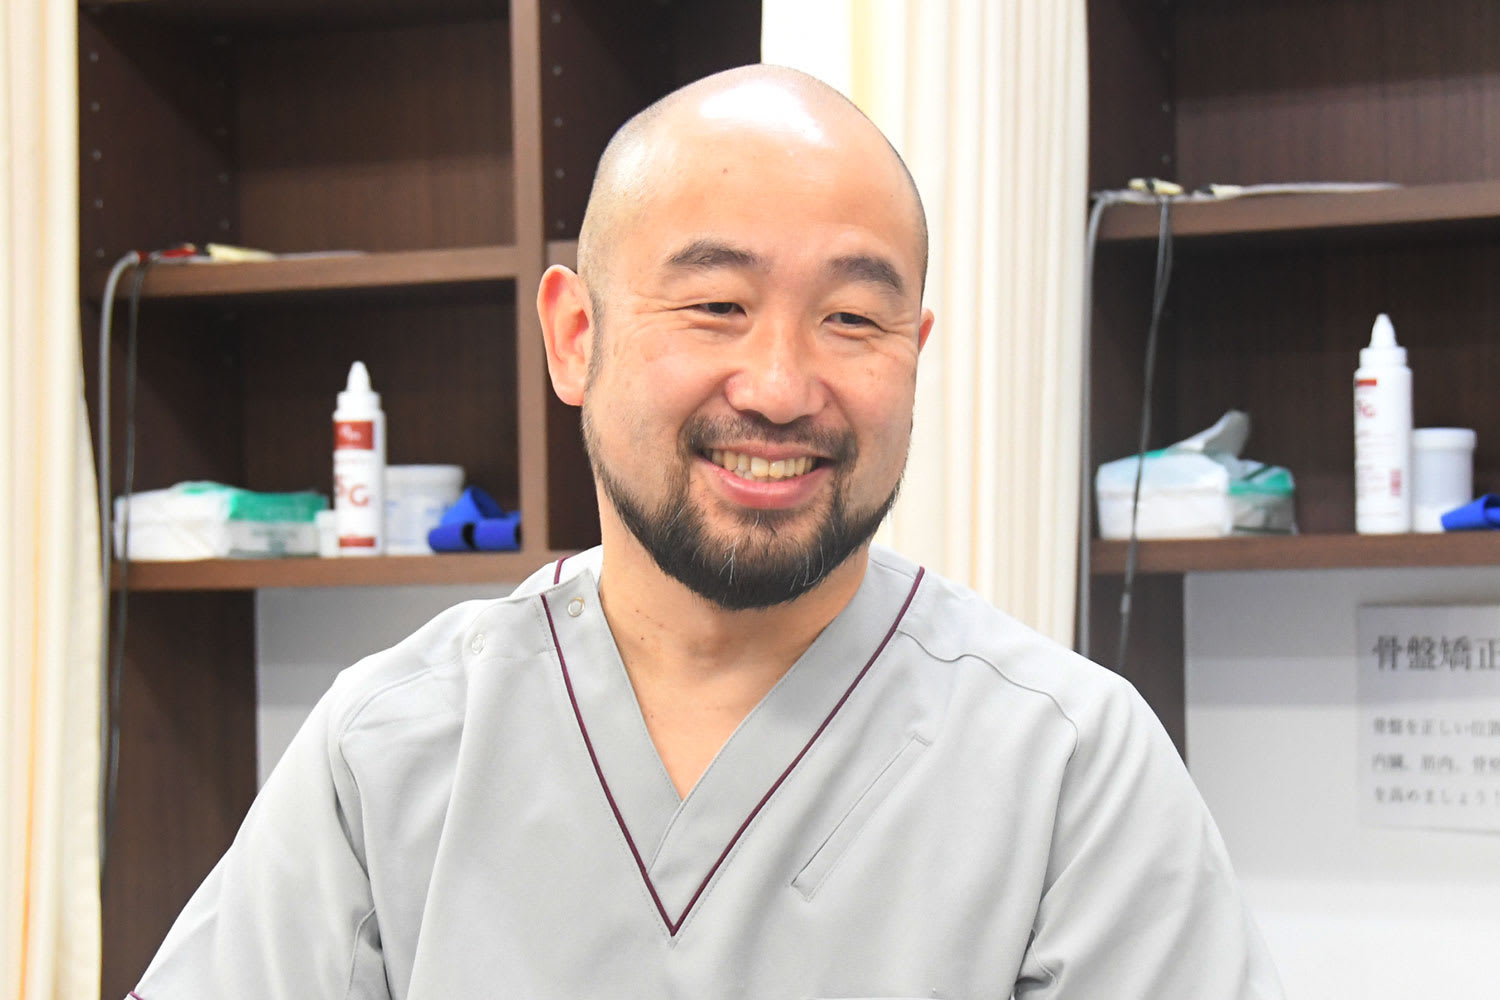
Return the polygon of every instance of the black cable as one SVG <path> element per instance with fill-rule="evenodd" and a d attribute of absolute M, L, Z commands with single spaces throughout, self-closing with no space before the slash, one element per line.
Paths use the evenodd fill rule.
<path fill-rule="evenodd" d="M 1151 424 L 1151 409 L 1160 323 L 1170 283 L 1172 261 L 1171 199 L 1163 196 L 1160 201 L 1160 214 L 1153 299 L 1145 352 L 1145 367 L 1138 451 L 1131 512 L 1131 523 L 1120 608 L 1120 626 L 1115 667 L 1124 668 L 1128 643 L 1133 585 L 1136 573 L 1138 540 L 1137 520 L 1144 465 Z"/>
<path fill-rule="evenodd" d="M 140 264 L 140 254 L 129 250 L 113 265 L 107 278 L 101 304 L 98 359 L 96 458 L 96 474 L 100 539 L 101 598 L 98 629 L 100 668 L 99 676 L 100 774 L 98 785 L 98 813 L 102 826 L 108 805 L 108 783 L 110 679 L 110 630 L 111 561 L 113 538 L 111 498 L 111 399 L 112 323 L 118 282 L 125 271 Z M 107 847 L 102 835 L 99 844 L 99 861 L 102 873 Z"/>
<path fill-rule="evenodd" d="M 106 778 L 100 875 L 102 887 L 104 883 L 115 816 L 118 779 L 120 729 L 119 721 L 128 602 L 130 523 L 136 452 L 136 401 L 138 378 L 139 309 L 142 289 L 148 269 L 160 256 L 153 253 L 140 262 L 133 273 L 129 296 L 126 359 L 125 437 L 122 493 L 124 500 L 121 520 L 120 585 L 115 597 L 114 631 L 107 661 L 109 693 L 107 720 L 109 736 L 105 763 Z M 112 544 L 112 538 L 105 538 L 105 545 Z"/>

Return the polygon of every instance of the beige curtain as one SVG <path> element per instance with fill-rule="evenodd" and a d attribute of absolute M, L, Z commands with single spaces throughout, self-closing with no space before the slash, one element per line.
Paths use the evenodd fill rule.
<path fill-rule="evenodd" d="M 903 495 L 880 539 L 941 572 L 971 585 L 1000 607 L 1066 645 L 1073 642 L 1079 485 L 1083 263 L 1087 197 L 1087 68 L 1085 0 L 764 0 L 762 58 L 808 71 L 843 91 L 883 129 L 906 159 L 924 198 L 933 239 L 927 296 L 938 323 L 920 362 L 916 428 Z"/>
<path fill-rule="evenodd" d="M 94 480 L 82 393 L 78 293 L 76 3 L 71 0 L 6 0 L 0 7 L 0 386 L 0 801 L 0 996 L 22 1000 L 97 999 L 99 987 L 98 802 L 101 603 Z"/>

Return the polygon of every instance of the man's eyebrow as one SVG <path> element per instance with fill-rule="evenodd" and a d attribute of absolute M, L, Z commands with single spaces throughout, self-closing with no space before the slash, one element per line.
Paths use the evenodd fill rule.
<path fill-rule="evenodd" d="M 763 258 L 753 252 L 727 244 L 707 239 L 700 239 L 688 244 L 669 257 L 666 262 L 669 268 L 681 270 L 745 269 L 764 270 L 768 267 Z"/>
<path fill-rule="evenodd" d="M 895 266 L 882 257 L 863 254 L 854 254 L 835 258 L 828 263 L 827 270 L 839 277 L 857 282 L 870 283 L 882 286 L 899 295 L 905 294 L 905 284 Z"/>

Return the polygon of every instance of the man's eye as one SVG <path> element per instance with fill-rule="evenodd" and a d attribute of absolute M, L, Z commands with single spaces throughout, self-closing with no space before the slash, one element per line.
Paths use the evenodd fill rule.
<path fill-rule="evenodd" d="M 872 321 L 865 317 L 851 312 L 838 312 L 830 315 L 830 320 L 837 324 L 847 326 L 868 326 L 872 325 Z"/>
<path fill-rule="evenodd" d="M 728 302 L 709 302 L 700 304 L 697 308 L 705 311 L 712 315 L 725 317 L 730 316 L 739 311 L 739 307 L 736 303 Z"/>

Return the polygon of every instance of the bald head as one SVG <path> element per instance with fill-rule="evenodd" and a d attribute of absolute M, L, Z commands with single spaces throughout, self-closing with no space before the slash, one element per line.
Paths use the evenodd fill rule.
<path fill-rule="evenodd" d="M 870 120 L 837 90 L 804 73 L 784 67 L 752 65 L 717 73 L 676 90 L 631 118 L 618 130 L 601 156 L 579 237 L 578 256 L 579 272 L 589 286 L 596 311 L 609 278 L 612 257 L 621 233 L 637 223 L 655 195 L 683 172 L 708 169 L 712 153 L 749 143 L 782 143 L 789 149 L 810 148 L 840 158 L 849 165 L 850 183 L 869 179 L 871 169 L 894 179 L 900 193 L 895 210 L 909 216 L 921 277 L 925 281 L 928 237 L 925 216 L 916 186 L 900 156 Z"/>

